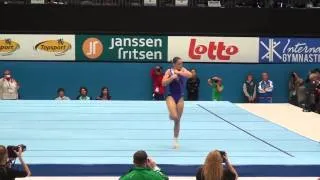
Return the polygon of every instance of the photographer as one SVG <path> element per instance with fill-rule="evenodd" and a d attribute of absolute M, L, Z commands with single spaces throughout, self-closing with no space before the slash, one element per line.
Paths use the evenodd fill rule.
<path fill-rule="evenodd" d="M 140 150 L 135 153 L 133 158 L 134 166 L 129 172 L 124 175 L 120 177 L 120 180 L 167 180 L 169 179 L 167 175 L 165 175 L 152 159 L 149 157 L 145 151 Z"/>
<path fill-rule="evenodd" d="M 305 80 L 306 88 L 306 100 L 305 104 L 304 111 L 314 111 L 319 112 L 320 108 L 319 110 L 320 88 L 320 69 L 315 69 L 310 72 L 306 81 Z"/>
<path fill-rule="evenodd" d="M 300 99 L 302 98 L 297 96 L 299 96 L 299 89 L 303 84 L 303 79 L 299 77 L 297 73 L 296 72 L 292 72 L 290 76 L 289 85 L 289 103 L 297 106 L 298 104 L 298 99 Z"/>
<path fill-rule="evenodd" d="M 196 180 L 235 180 L 239 177 L 238 176 L 237 172 L 231 164 L 226 153 L 224 151 L 220 151 L 216 150 L 211 152 L 207 155 L 204 165 L 200 167 L 196 175 Z M 225 166 L 223 164 L 224 162 Z"/>
<path fill-rule="evenodd" d="M 16 178 L 20 178 L 30 176 L 31 174 L 29 167 L 27 166 L 23 160 L 22 155 L 23 150 L 22 149 L 20 146 L 18 149 L 18 151 L 14 150 L 13 151 L 15 155 L 19 160 L 23 169 L 23 171 L 20 171 L 12 168 L 10 160 L 14 159 L 13 157 L 9 157 L 8 151 L 6 147 L 2 145 L 0 145 L 0 179 L 3 180 L 13 180 Z"/>
<path fill-rule="evenodd" d="M 209 79 L 208 78 L 208 83 L 212 88 L 212 100 L 215 101 L 220 101 L 221 99 L 221 95 L 224 88 L 223 84 L 222 83 L 222 79 L 219 77 L 215 76 L 213 77 Z"/>
<path fill-rule="evenodd" d="M 150 75 L 151 74 L 153 93 L 153 99 L 156 100 L 164 100 L 164 95 L 165 89 L 162 85 L 162 81 L 163 77 L 164 76 L 163 71 L 161 66 L 157 66 L 153 68 L 152 67 Z"/>

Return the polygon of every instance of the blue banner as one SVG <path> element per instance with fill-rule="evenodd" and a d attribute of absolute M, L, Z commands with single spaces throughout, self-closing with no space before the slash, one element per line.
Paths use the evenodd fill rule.
<path fill-rule="evenodd" d="M 260 38 L 259 43 L 259 63 L 320 63 L 320 38 Z"/>

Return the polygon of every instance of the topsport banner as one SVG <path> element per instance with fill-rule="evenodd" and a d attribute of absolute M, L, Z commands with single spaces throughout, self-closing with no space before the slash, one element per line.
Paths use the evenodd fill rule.
<path fill-rule="evenodd" d="M 15 34 L 0 34 L 0 60 L 39 60 L 44 61 L 42 60 L 63 61 L 75 61 L 75 35 L 37 35 Z"/>
<path fill-rule="evenodd" d="M 259 62 L 262 63 L 320 63 L 320 38 L 260 38 L 259 47 Z"/>

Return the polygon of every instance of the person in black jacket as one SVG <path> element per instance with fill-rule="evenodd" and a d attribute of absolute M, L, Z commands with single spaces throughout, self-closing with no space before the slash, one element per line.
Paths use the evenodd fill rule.
<path fill-rule="evenodd" d="M 227 154 L 223 151 L 214 150 L 209 153 L 206 158 L 204 165 L 200 167 L 196 175 L 196 180 L 236 180 L 238 177 L 237 171 L 234 169 L 229 160 Z M 224 162 L 225 166 L 222 166 Z"/>
<path fill-rule="evenodd" d="M 248 74 L 246 79 L 244 83 L 243 84 L 243 91 L 245 98 L 245 102 L 250 103 L 254 103 L 256 100 L 256 96 L 257 86 L 256 82 L 255 82 L 252 74 Z"/>
<path fill-rule="evenodd" d="M 193 101 L 194 101 L 198 100 L 199 94 L 200 79 L 198 78 L 196 73 L 196 69 L 191 69 L 192 77 L 187 80 L 187 87 L 188 97 L 187 95 L 188 100 Z"/>
<path fill-rule="evenodd" d="M 8 156 L 7 148 L 5 146 L 1 145 L 0 146 L 0 180 L 13 180 L 16 178 L 21 178 L 26 177 L 31 175 L 31 172 L 29 168 L 25 162 L 23 161 L 22 154 L 22 150 L 23 149 L 19 148 L 19 151 L 14 151 L 17 157 L 20 162 L 23 169 L 22 171 L 15 169 L 14 170 L 8 162 L 9 159 Z"/>

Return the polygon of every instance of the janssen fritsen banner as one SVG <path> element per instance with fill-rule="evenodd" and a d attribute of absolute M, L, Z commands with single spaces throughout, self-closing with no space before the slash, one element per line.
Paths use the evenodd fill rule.
<path fill-rule="evenodd" d="M 218 37 L 180 36 L 168 36 L 168 54 L 169 60 L 176 56 L 183 58 L 186 62 L 210 62 L 214 63 L 218 62 L 223 63 L 258 63 L 259 53 L 259 38 L 253 37 Z"/>
<path fill-rule="evenodd" d="M 77 60 L 84 61 L 132 61 L 136 62 L 153 61 L 167 61 L 167 53 L 168 47 L 167 36 L 127 36 L 123 35 L 115 36 L 102 35 L 98 36 L 80 35 L 76 37 L 77 50 L 76 54 Z"/>
<path fill-rule="evenodd" d="M 259 62 L 262 63 L 320 63 L 320 38 L 260 38 L 259 47 Z"/>
<path fill-rule="evenodd" d="M 75 35 L 37 35 L 15 34 L 0 34 L 0 60 L 49 60 L 57 61 L 55 60 L 70 61 L 75 61 Z"/>

